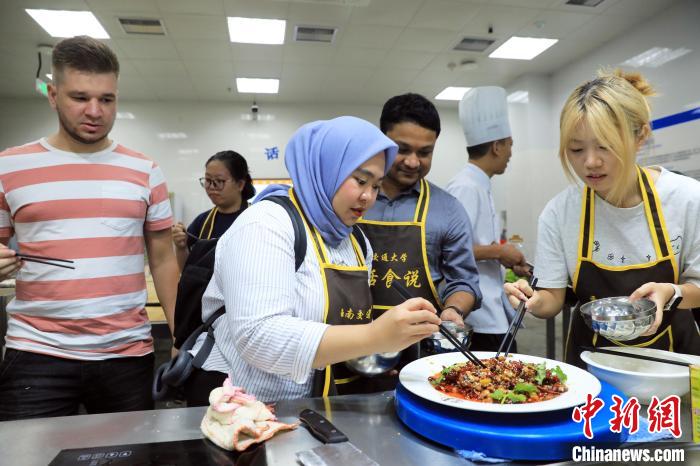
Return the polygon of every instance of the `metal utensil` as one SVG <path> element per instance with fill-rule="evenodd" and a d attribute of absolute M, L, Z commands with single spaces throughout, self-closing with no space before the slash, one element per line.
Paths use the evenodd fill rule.
<path fill-rule="evenodd" d="M 595 332 L 607 338 L 622 341 L 635 339 L 650 328 L 655 319 L 656 307 L 655 303 L 645 298 L 632 302 L 628 297 L 622 296 L 620 297 L 612 297 L 599 299 L 583 304 L 579 309 L 585 323 Z"/>
<path fill-rule="evenodd" d="M 64 268 L 71 269 L 75 269 L 75 267 L 68 265 L 60 264 L 63 263 L 73 264 L 75 261 L 63 259 L 48 257 L 46 256 L 32 255 L 20 253 L 15 253 L 16 257 L 20 258 L 25 261 L 39 263 Z"/>
<path fill-rule="evenodd" d="M 309 450 L 300 451 L 296 453 L 297 460 L 306 466 L 380 466 L 377 462 L 373 460 L 355 446 L 349 442 L 348 437 L 322 415 L 312 409 L 305 409 L 300 413 L 299 418 L 313 436 L 325 444 Z"/>
<path fill-rule="evenodd" d="M 439 326 L 440 333 L 472 363 L 479 366 L 486 368 L 485 364 L 482 362 L 466 348 L 462 344 L 458 338 L 454 335 L 441 323 Z M 392 287 L 405 299 L 412 299 L 413 297 L 400 281 L 393 281 Z"/>

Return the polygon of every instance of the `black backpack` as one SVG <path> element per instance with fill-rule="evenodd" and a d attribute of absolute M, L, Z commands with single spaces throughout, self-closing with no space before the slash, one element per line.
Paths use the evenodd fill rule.
<path fill-rule="evenodd" d="M 217 239 L 199 240 L 194 244 L 186 261 L 179 281 L 175 307 L 174 322 L 175 326 L 174 335 L 174 346 L 179 349 L 188 337 L 202 325 L 201 299 L 212 277 L 214 268 Z M 306 254 L 307 240 L 302 219 L 298 211 L 294 206 L 289 197 L 283 196 L 273 196 L 265 198 L 284 207 L 292 221 L 295 238 L 294 248 L 295 254 L 295 270 L 298 270 L 302 263 Z M 367 249 L 364 237 L 359 227 L 355 225 L 352 233 L 362 249 L 363 255 L 366 255 Z M 225 312 L 224 306 L 216 311 L 217 317 Z"/>
<path fill-rule="evenodd" d="M 172 388 L 180 387 L 186 380 L 193 368 L 200 368 L 210 353 L 214 344 L 213 323 L 225 313 L 225 306 L 220 308 L 202 324 L 201 299 L 213 274 L 217 239 L 198 240 L 191 250 L 182 272 L 178 288 L 175 310 L 174 346 L 180 350 L 175 358 L 157 368 L 153 381 L 152 392 L 153 399 L 157 401 L 165 399 L 172 394 Z M 283 206 L 291 218 L 294 230 L 295 270 L 299 269 L 306 254 L 307 240 L 301 215 L 287 196 L 272 196 L 265 199 Z M 364 257 L 367 253 L 367 245 L 363 234 L 359 226 L 355 225 L 352 233 L 361 248 Z M 207 338 L 195 357 L 189 353 L 201 333 L 207 333 Z"/>

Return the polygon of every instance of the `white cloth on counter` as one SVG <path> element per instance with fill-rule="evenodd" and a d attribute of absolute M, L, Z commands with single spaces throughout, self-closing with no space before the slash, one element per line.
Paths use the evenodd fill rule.
<path fill-rule="evenodd" d="M 325 304 L 324 289 L 319 266 L 312 240 L 307 231 L 307 246 L 305 260 L 295 273 L 294 234 L 291 218 L 283 207 L 269 201 L 260 201 L 247 209 L 217 242 L 214 274 L 202 298 L 203 321 L 225 303 L 227 312 L 215 322 L 215 344 L 202 369 L 228 373 L 234 385 L 245 386 L 249 393 L 264 401 L 299 398 L 311 396 L 312 365 L 318 346 L 327 327 L 323 322 Z M 357 260 L 350 238 L 345 238 L 337 248 L 327 248 L 329 259 L 334 264 L 356 266 Z M 201 335 L 191 353 L 195 355 L 204 340 Z M 366 262 L 371 265 L 372 250 L 368 247 Z"/>
<path fill-rule="evenodd" d="M 468 163 L 447 185 L 446 190 L 461 202 L 469 216 L 472 227 L 474 246 L 486 246 L 499 241 L 501 228 L 492 196 L 490 179 L 484 171 L 472 163 Z M 498 260 L 477 260 L 476 264 L 479 272 L 479 285 L 483 296 L 481 308 L 469 314 L 466 321 L 477 333 L 496 334 L 502 334 L 506 333 L 515 311 L 505 298 L 504 289 L 504 270 Z"/>
<path fill-rule="evenodd" d="M 572 278 L 576 268 L 579 251 L 579 226 L 581 213 L 582 189 L 578 186 L 570 186 L 549 201 L 539 218 L 535 268 L 538 278 L 538 286 L 544 288 L 565 288 Z M 658 167 L 661 172 L 655 184 L 660 199 L 670 241 L 679 269 L 680 283 L 692 283 L 700 287 L 700 195 L 700 181 Z M 628 208 L 616 208 L 596 195 L 595 202 L 595 225 L 593 251 L 593 260 L 607 266 L 625 266 L 654 261 L 656 257 L 643 204 Z"/>

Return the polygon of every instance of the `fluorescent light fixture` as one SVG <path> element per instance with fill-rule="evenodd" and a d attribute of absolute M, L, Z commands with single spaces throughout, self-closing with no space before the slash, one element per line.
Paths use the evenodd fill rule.
<path fill-rule="evenodd" d="M 682 48 L 674 49 L 659 47 L 654 47 L 625 61 L 620 64 L 632 67 L 642 67 L 657 68 L 668 62 L 687 54 L 691 52 L 691 49 Z"/>
<path fill-rule="evenodd" d="M 237 17 L 228 17 L 228 25 L 230 41 L 236 43 L 278 45 L 284 43 L 286 21 L 284 20 Z"/>
<path fill-rule="evenodd" d="M 515 59 L 524 60 L 530 60 L 537 56 L 558 42 L 558 39 L 539 38 L 521 37 L 513 36 L 490 54 L 489 58 Z"/>
<path fill-rule="evenodd" d="M 457 101 L 461 100 L 465 93 L 472 89 L 469 87 L 454 87 L 450 86 L 441 91 L 438 95 L 435 96 L 435 99 L 440 100 L 450 100 Z"/>
<path fill-rule="evenodd" d="M 277 94 L 279 89 L 279 79 L 249 78 L 236 78 L 237 91 L 240 93 L 272 94 Z"/>
<path fill-rule="evenodd" d="M 135 117 L 133 113 L 129 112 L 117 112 L 116 117 L 118 119 L 126 119 L 131 120 L 135 119 Z"/>
<path fill-rule="evenodd" d="M 109 35 L 91 11 L 84 11 L 51 10 L 39 9 L 26 9 L 25 11 L 51 36 L 63 38 L 72 37 L 80 35 L 86 35 L 96 39 L 109 39 Z"/>
<path fill-rule="evenodd" d="M 166 132 L 162 133 L 158 133 L 158 138 L 163 139 L 185 139 L 188 137 L 186 133 L 182 132 Z"/>
<path fill-rule="evenodd" d="M 47 73 L 45 76 L 50 80 L 52 81 L 53 77 L 52 79 L 52 73 Z"/>
<path fill-rule="evenodd" d="M 511 103 L 529 103 L 529 91 L 517 90 L 507 96 L 507 101 Z"/>

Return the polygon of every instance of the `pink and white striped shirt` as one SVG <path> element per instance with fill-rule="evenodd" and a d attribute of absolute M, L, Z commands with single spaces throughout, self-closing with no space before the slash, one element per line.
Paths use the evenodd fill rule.
<path fill-rule="evenodd" d="M 141 356 L 153 351 L 151 328 L 145 309 L 147 294 L 144 270 L 144 230 L 155 231 L 171 228 L 172 214 L 163 173 L 155 163 L 145 156 L 115 143 L 98 153 L 75 153 L 58 150 L 42 140 L 0 152 L 0 240 L 5 241 L 15 233 L 21 253 L 74 260 L 75 271 L 27 261 L 17 275 L 16 296 L 7 306 L 8 324 L 6 343 L 8 348 L 79 360 L 98 360 L 116 357 Z"/>

